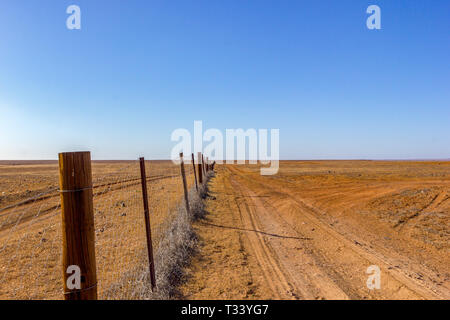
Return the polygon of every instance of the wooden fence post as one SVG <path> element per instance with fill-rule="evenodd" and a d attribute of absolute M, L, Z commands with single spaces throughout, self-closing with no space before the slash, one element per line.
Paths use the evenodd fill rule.
<path fill-rule="evenodd" d="M 145 224 L 147 244 L 148 257 L 149 263 L 149 271 L 151 283 L 151 288 L 153 292 L 156 285 L 156 281 L 154 264 L 153 251 L 151 232 L 151 228 L 149 212 L 148 199 L 147 180 L 145 166 L 145 160 L 142 156 L 139 160 L 140 160 L 140 168 L 142 189 L 143 203 L 144 208 Z"/>
<path fill-rule="evenodd" d="M 95 249 L 95 236 L 92 180 L 90 152 L 59 153 L 59 173 L 62 221 L 62 237 L 63 249 L 62 262 L 63 266 L 64 296 L 65 300 L 97 300 L 97 283 Z"/>
<path fill-rule="evenodd" d="M 188 193 L 188 187 L 186 181 L 185 171 L 183 157 L 183 153 L 180 153 L 180 164 L 181 172 L 183 183 L 185 200 L 186 210 L 188 214 L 189 217 L 190 215 L 190 211 Z"/>
<path fill-rule="evenodd" d="M 195 164 L 194 154 L 192 152 L 191 156 L 192 154 L 192 163 L 194 175 L 196 190 L 198 193 L 198 187 L 197 178 Z"/>
<path fill-rule="evenodd" d="M 202 153 L 202 168 L 204 176 L 206 177 L 205 164 L 204 157 Z"/>
<path fill-rule="evenodd" d="M 198 170 L 199 180 L 199 184 L 202 185 L 203 181 L 203 177 L 202 170 L 203 172 L 202 165 L 202 159 L 201 152 L 198 152 Z"/>

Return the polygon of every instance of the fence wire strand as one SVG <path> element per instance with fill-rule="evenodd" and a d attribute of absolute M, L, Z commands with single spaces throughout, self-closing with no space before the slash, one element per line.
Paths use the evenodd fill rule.
<path fill-rule="evenodd" d="M 60 197 L 58 190 L 58 171 L 57 164 L 17 166 L 13 169 L 0 167 L 0 299 L 63 299 L 62 243 L 62 233 Z M 121 162 L 97 162 L 93 161 L 93 190 L 96 261 L 99 299 L 145 299 L 148 286 L 148 258 L 139 161 Z M 183 184 L 179 166 L 169 161 L 145 161 L 153 248 L 157 251 L 161 240 L 171 224 L 180 205 L 184 206 Z M 189 189 L 195 186 L 194 172 L 191 160 L 185 156 L 186 181 Z"/>

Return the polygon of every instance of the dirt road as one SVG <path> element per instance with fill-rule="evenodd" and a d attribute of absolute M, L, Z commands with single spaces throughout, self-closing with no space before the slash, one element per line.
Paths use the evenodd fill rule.
<path fill-rule="evenodd" d="M 421 212 L 430 211 L 447 199 L 448 183 L 430 182 L 432 186 L 441 188 L 431 201 L 405 219 L 400 217 L 395 224 L 373 215 L 361 214 L 372 202 L 396 191 L 412 188 L 417 181 L 409 179 L 397 179 L 387 183 L 381 180 L 369 183 L 358 178 L 358 184 L 363 183 L 365 187 L 340 180 L 333 188 L 330 182 L 326 199 L 324 194 L 313 193 L 299 187 L 299 183 L 288 174 L 275 177 L 260 176 L 258 172 L 243 166 L 221 166 L 211 187 L 211 197 L 208 201 L 209 216 L 196 226 L 202 245 L 200 254 L 194 261 L 190 271 L 191 277 L 181 289 L 186 298 L 285 299 L 450 299 L 450 292 L 448 247 L 440 248 L 413 237 Z M 381 289 L 369 290 L 366 284 L 368 277 L 367 268 L 374 265 L 381 269 Z M 420 186 L 427 183 L 422 180 Z"/>

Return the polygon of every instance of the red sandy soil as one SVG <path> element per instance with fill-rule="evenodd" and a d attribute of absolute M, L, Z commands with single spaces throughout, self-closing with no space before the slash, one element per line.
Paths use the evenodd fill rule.
<path fill-rule="evenodd" d="M 189 268 L 187 280 L 181 289 L 185 297 L 192 299 L 450 299 L 450 227 L 450 162 L 374 161 L 283 161 L 278 175 L 261 177 L 258 166 L 216 165 L 217 173 L 211 184 L 207 206 L 209 214 L 195 225 L 201 244 L 200 251 Z M 369 290 L 366 285 L 367 277 L 366 270 L 372 264 L 381 268 L 381 289 Z"/>

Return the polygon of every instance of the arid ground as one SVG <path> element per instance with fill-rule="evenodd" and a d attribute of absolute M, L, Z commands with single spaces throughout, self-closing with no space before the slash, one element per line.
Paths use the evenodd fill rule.
<path fill-rule="evenodd" d="M 198 237 L 198 249 L 185 271 L 185 280 L 179 289 L 179 297 L 189 299 L 450 299 L 450 162 L 374 161 L 282 161 L 278 175 L 261 176 L 257 165 L 218 165 L 209 186 L 209 195 L 206 199 L 207 215 L 193 224 Z M 62 299 L 61 240 L 61 221 L 58 187 L 58 166 L 56 162 L 4 162 L 0 163 L 0 299 Z M 97 270 L 99 293 L 101 299 L 145 298 L 134 293 L 134 286 L 142 280 L 142 269 L 147 263 L 138 162 L 93 162 Z M 155 247 L 172 219 L 174 210 L 182 198 L 182 185 L 178 167 L 168 162 L 147 162 L 147 169 L 152 227 Z M 367 267 L 377 265 L 381 271 L 381 288 L 372 290 L 367 289 Z M 194 184 L 192 166 L 188 166 L 188 185 L 192 188 Z"/>
<path fill-rule="evenodd" d="M 0 161 L 0 299 L 63 299 L 62 276 L 62 247 L 60 197 L 58 189 L 58 165 L 56 161 Z M 99 299 L 136 299 L 145 298 L 136 294 L 135 286 L 142 282 L 142 270 L 148 270 L 148 262 L 139 163 L 135 161 L 96 161 L 92 162 L 97 272 Z M 161 238 L 174 218 L 175 209 L 182 199 L 183 191 L 180 169 L 169 161 L 148 161 L 146 167 L 153 242 L 156 251 Z M 192 188 L 194 181 L 191 166 L 186 165 L 188 186 Z"/>
<path fill-rule="evenodd" d="M 273 176 L 261 176 L 257 166 L 222 165 L 217 167 L 217 172 L 210 185 L 210 196 L 207 201 L 208 215 L 195 225 L 200 241 L 200 249 L 189 270 L 189 278 L 181 289 L 187 299 L 446 299 L 450 299 L 450 162 L 374 161 L 283 161 L 278 174 Z M 381 271 L 381 289 L 369 290 L 366 284 L 368 278 L 367 267 L 377 265 Z"/>

